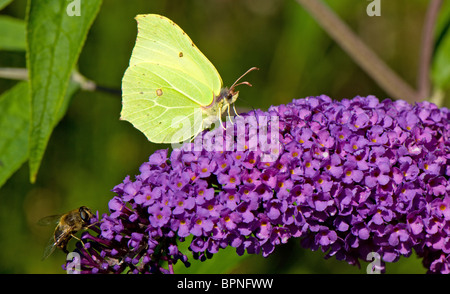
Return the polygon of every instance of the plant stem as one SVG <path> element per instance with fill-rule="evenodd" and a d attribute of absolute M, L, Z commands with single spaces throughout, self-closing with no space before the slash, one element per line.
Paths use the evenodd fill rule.
<path fill-rule="evenodd" d="M 28 72 L 26 68 L 0 68 L 0 78 L 18 80 L 27 80 L 28 78 Z"/>
<path fill-rule="evenodd" d="M 431 59 L 433 51 L 433 34 L 435 23 L 437 19 L 438 13 L 442 3 L 442 0 L 431 0 L 428 7 L 426 15 L 423 29 L 422 33 L 421 48 L 417 80 L 418 95 L 420 100 L 425 100 L 430 94 L 430 79 L 429 75 L 430 71 Z"/>
<path fill-rule="evenodd" d="M 353 59 L 353 60 L 383 88 L 387 94 L 397 99 L 402 99 L 410 103 L 419 102 L 419 96 L 417 92 L 399 76 L 382 60 L 368 47 L 364 44 L 358 36 L 331 10 L 321 0 L 297 0 L 316 20 L 322 27 Z"/>
<path fill-rule="evenodd" d="M 99 85 L 83 76 L 82 74 L 75 70 L 72 74 L 72 81 L 79 84 L 81 89 L 87 91 L 98 91 L 105 92 L 121 96 L 121 90 L 104 87 Z M 10 79 L 15 80 L 28 80 L 28 70 L 25 68 L 0 68 L 0 78 Z"/>

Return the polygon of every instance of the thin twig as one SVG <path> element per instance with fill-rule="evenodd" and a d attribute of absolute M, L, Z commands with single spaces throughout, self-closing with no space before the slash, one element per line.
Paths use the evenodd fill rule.
<path fill-rule="evenodd" d="M 420 56 L 417 80 L 417 84 L 419 99 L 422 100 L 426 99 L 430 94 L 430 73 L 431 59 L 433 51 L 433 36 L 434 28 L 440 8 L 442 4 L 442 0 L 431 0 L 428 7 L 423 28 L 422 35 Z"/>
<path fill-rule="evenodd" d="M 28 78 L 28 70 L 25 68 L 0 68 L 0 78 L 16 80 L 27 80 Z"/>
<path fill-rule="evenodd" d="M 402 99 L 411 103 L 418 101 L 418 93 L 398 75 L 368 47 L 360 39 L 333 11 L 319 0 L 297 0 L 316 20 L 322 27 L 354 60 L 360 67 L 364 70 L 385 90 L 387 94 L 397 99 Z"/>
<path fill-rule="evenodd" d="M 98 91 L 105 92 L 121 96 L 121 90 L 117 89 L 113 89 L 105 87 L 98 85 L 94 82 L 88 79 L 75 70 L 72 74 L 71 80 L 78 84 L 82 90 L 89 91 Z M 0 68 L 0 78 L 16 80 L 28 80 L 28 70 L 25 68 Z"/>

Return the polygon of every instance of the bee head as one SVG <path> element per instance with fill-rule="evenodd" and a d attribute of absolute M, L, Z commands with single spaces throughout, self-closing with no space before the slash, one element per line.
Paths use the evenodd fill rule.
<path fill-rule="evenodd" d="M 92 211 L 91 213 L 90 209 L 85 206 L 83 206 L 79 208 L 80 219 L 81 218 L 83 222 L 88 223 L 90 222 L 90 220 L 93 216 Z"/>

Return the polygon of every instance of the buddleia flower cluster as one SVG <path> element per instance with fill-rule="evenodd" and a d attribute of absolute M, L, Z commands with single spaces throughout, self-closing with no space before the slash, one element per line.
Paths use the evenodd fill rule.
<path fill-rule="evenodd" d="M 82 235 L 83 243 L 77 243 L 79 258 L 64 265 L 68 267 L 78 261 L 81 273 L 173 273 L 173 264 L 180 261 L 189 266 L 188 256 L 180 252 L 179 245 L 191 236 L 189 248 L 194 259 L 206 260 L 223 248 L 234 247 L 237 254 L 261 254 L 265 257 L 273 253 L 277 246 L 297 237 L 303 247 L 326 252 L 326 258 L 333 256 L 355 266 L 376 252 L 385 262 L 395 262 L 402 256 L 409 257 L 414 250 L 430 273 L 450 273 L 450 111 L 427 102 L 411 105 L 404 101 L 379 100 L 372 96 L 335 101 L 324 95 L 293 100 L 290 104 L 269 107 L 267 112 L 256 110 L 240 116 L 245 119 L 276 117 L 277 129 L 266 127 L 267 136 L 277 135 L 278 148 L 249 148 L 259 142 L 258 133 L 234 123 L 234 133 L 220 127 L 203 133 L 232 144 L 226 144 L 225 150 L 213 150 L 207 147 L 195 148 L 195 142 L 187 143 L 169 153 L 167 149 L 156 151 L 140 168 L 140 173 L 133 178 L 128 177 L 113 189 L 115 196 L 109 202 L 109 213 L 99 217 L 92 229 Z M 238 148 L 239 142 L 245 138 L 244 148 Z M 239 128 L 246 130 L 239 136 Z M 273 156 L 267 161 L 267 152 Z"/>

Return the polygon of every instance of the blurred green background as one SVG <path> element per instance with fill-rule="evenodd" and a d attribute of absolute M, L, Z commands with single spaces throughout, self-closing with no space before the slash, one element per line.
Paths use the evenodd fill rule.
<path fill-rule="evenodd" d="M 135 14 L 155 13 L 167 16 L 181 27 L 219 70 L 225 85 L 229 85 L 250 67 L 255 66 L 261 69 L 245 77 L 254 87 L 241 87 L 237 107 L 266 109 L 271 105 L 287 103 L 293 99 L 313 95 L 326 94 L 336 99 L 373 94 L 382 99 L 387 96 L 318 25 L 299 4 L 292 0 L 193 0 L 189 1 L 105 0 L 91 29 L 79 59 L 78 68 L 83 75 L 104 87 L 120 89 L 122 76 L 127 66 L 136 36 Z M 101 214 L 107 212 L 107 205 L 113 194 L 110 190 L 128 175 L 136 176 L 139 167 L 154 150 L 168 147 L 149 143 L 144 136 L 127 122 L 119 121 L 121 105 L 120 96 L 102 92 L 79 92 L 74 95 L 66 115 L 53 132 L 35 184 L 29 184 L 28 165 L 24 165 L 0 190 L 0 273 L 65 273 L 61 268 L 66 255 L 58 251 L 45 261 L 40 260 L 45 246 L 54 229 L 35 225 L 41 217 L 65 212 L 82 205 L 87 205 Z M 382 1 L 380 17 L 368 17 L 366 7 L 370 2 L 363 0 L 326 1 L 362 39 L 371 48 L 411 85 L 415 86 L 422 26 L 428 1 L 418 0 Z M 324 260 L 322 252 L 312 252 L 301 248 L 298 240 L 293 239 L 287 244 L 278 247 L 270 257 L 254 256 L 242 258 L 231 266 L 222 262 L 234 255 L 233 249 L 221 252 L 211 260 L 203 264 L 194 264 L 191 272 L 219 273 L 223 271 L 237 273 L 366 273 L 365 263 L 360 269 L 334 259 Z M 425 273 L 420 261 L 415 255 L 387 265 L 387 273 Z M 25 53 L 2 51 L 0 55 L 0 67 L 25 67 Z M 0 13 L 24 19 L 26 0 L 16 0 Z M 14 85 L 15 81 L 0 79 L 0 93 Z"/>

